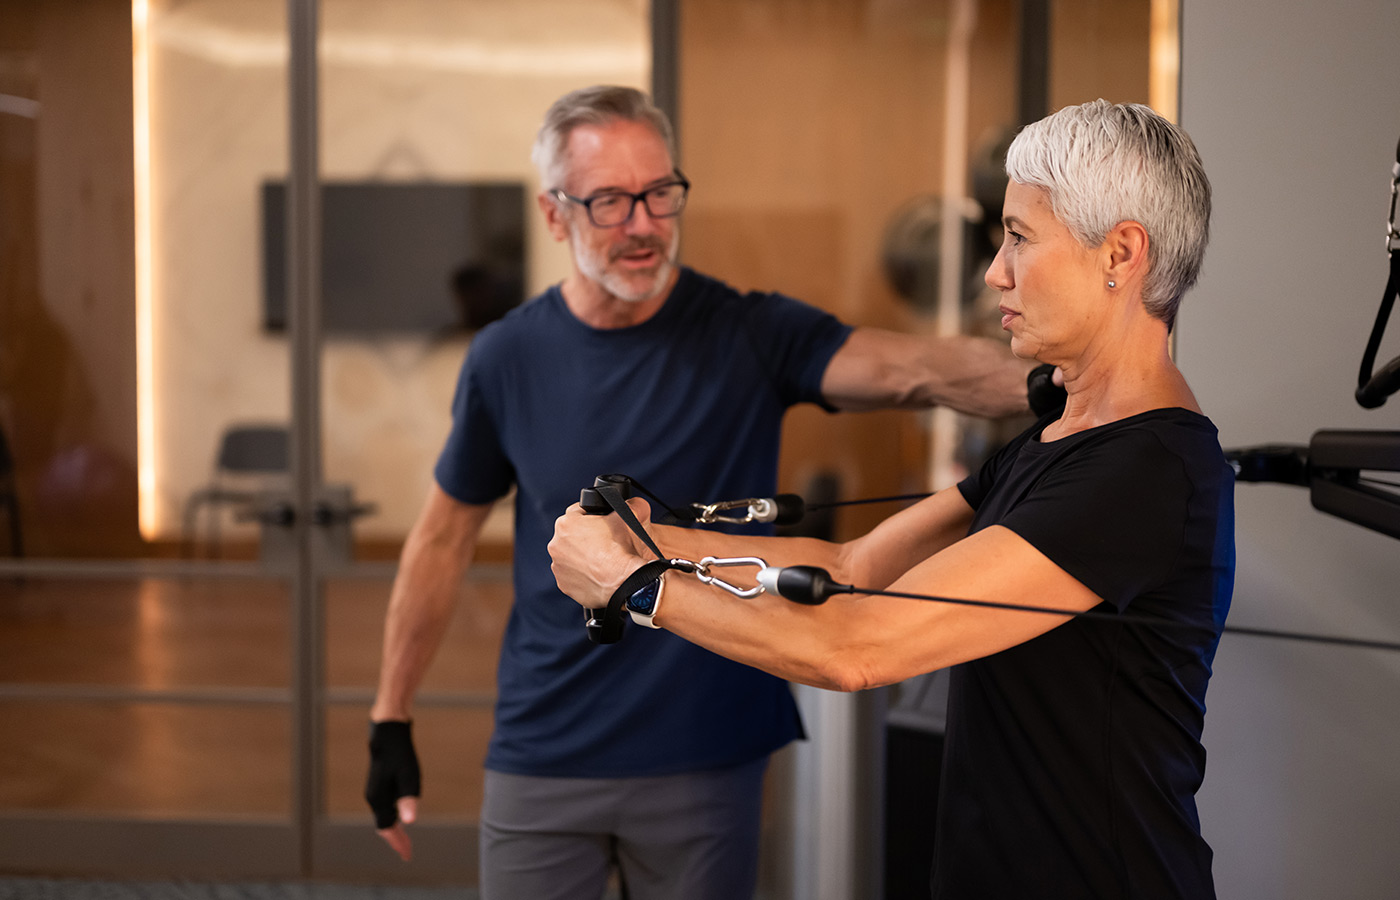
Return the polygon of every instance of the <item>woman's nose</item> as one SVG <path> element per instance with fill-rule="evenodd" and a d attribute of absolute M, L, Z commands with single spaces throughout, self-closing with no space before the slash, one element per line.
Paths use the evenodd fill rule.
<path fill-rule="evenodd" d="M 1006 260 L 1005 243 L 998 250 L 984 277 L 985 283 L 991 288 L 1004 292 L 1014 286 Z"/>

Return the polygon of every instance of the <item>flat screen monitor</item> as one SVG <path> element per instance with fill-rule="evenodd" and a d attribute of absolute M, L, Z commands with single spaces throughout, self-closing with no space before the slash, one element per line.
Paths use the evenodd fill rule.
<path fill-rule="evenodd" d="M 444 334 L 476 330 L 522 302 L 525 282 L 525 189 L 522 183 L 327 182 L 322 183 L 322 329 L 327 335 Z M 271 180 L 261 186 L 264 275 L 263 327 L 274 332 L 287 328 L 286 273 L 286 183 Z"/>

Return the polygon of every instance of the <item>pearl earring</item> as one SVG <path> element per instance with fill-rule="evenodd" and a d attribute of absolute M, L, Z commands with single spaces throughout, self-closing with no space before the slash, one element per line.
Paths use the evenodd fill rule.
<path fill-rule="evenodd" d="M 1111 280 L 1107 282 L 1107 286 L 1110 288 L 1115 288 L 1116 286 L 1116 282 L 1112 280 Z"/>

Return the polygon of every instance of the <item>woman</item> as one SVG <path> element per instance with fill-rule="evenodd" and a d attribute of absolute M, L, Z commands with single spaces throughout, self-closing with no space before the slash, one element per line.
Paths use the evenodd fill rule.
<path fill-rule="evenodd" d="M 1211 190 L 1189 137 L 1146 107 L 1095 102 L 1063 110 L 1023 130 L 1008 151 L 1004 242 L 985 279 L 1002 295 L 1000 308 L 1015 354 L 1061 367 L 1068 403 L 1007 445 L 975 475 L 887 520 L 865 537 L 840 545 L 802 539 L 753 538 L 647 525 L 667 557 L 758 556 L 775 566 L 806 564 L 828 568 L 836 581 L 866 587 L 1098 614 L 1084 617 L 845 594 L 814 608 L 767 596 L 741 600 L 674 569 L 662 576 L 651 623 L 734 659 L 796 681 L 839 690 L 861 690 L 954 665 L 933 877 L 934 897 L 1213 897 L 1209 848 L 1201 838 L 1194 797 L 1205 771 L 1201 738 L 1206 682 L 1229 602 L 1233 575 L 1232 477 L 1212 426 L 1169 356 L 1168 339 L 1180 297 L 1196 280 L 1207 239 Z M 651 555 L 615 516 L 585 516 L 574 506 L 559 520 L 551 547 L 559 587 L 586 607 L 599 607 Z M 1150 624 L 1109 621 L 1118 613 Z"/>

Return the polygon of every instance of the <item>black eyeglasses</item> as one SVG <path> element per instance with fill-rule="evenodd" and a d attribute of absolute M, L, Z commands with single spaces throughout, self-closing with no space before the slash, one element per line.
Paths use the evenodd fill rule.
<path fill-rule="evenodd" d="M 585 198 L 572 196 L 560 189 L 550 191 L 556 198 L 576 203 L 584 207 L 592 224 L 597 227 L 607 228 L 620 226 L 631 220 L 638 202 L 642 202 L 651 218 L 670 218 L 679 215 L 685 205 L 690 183 L 680 171 L 676 170 L 676 180 L 657 185 L 637 193 L 621 191 L 604 191 Z"/>

